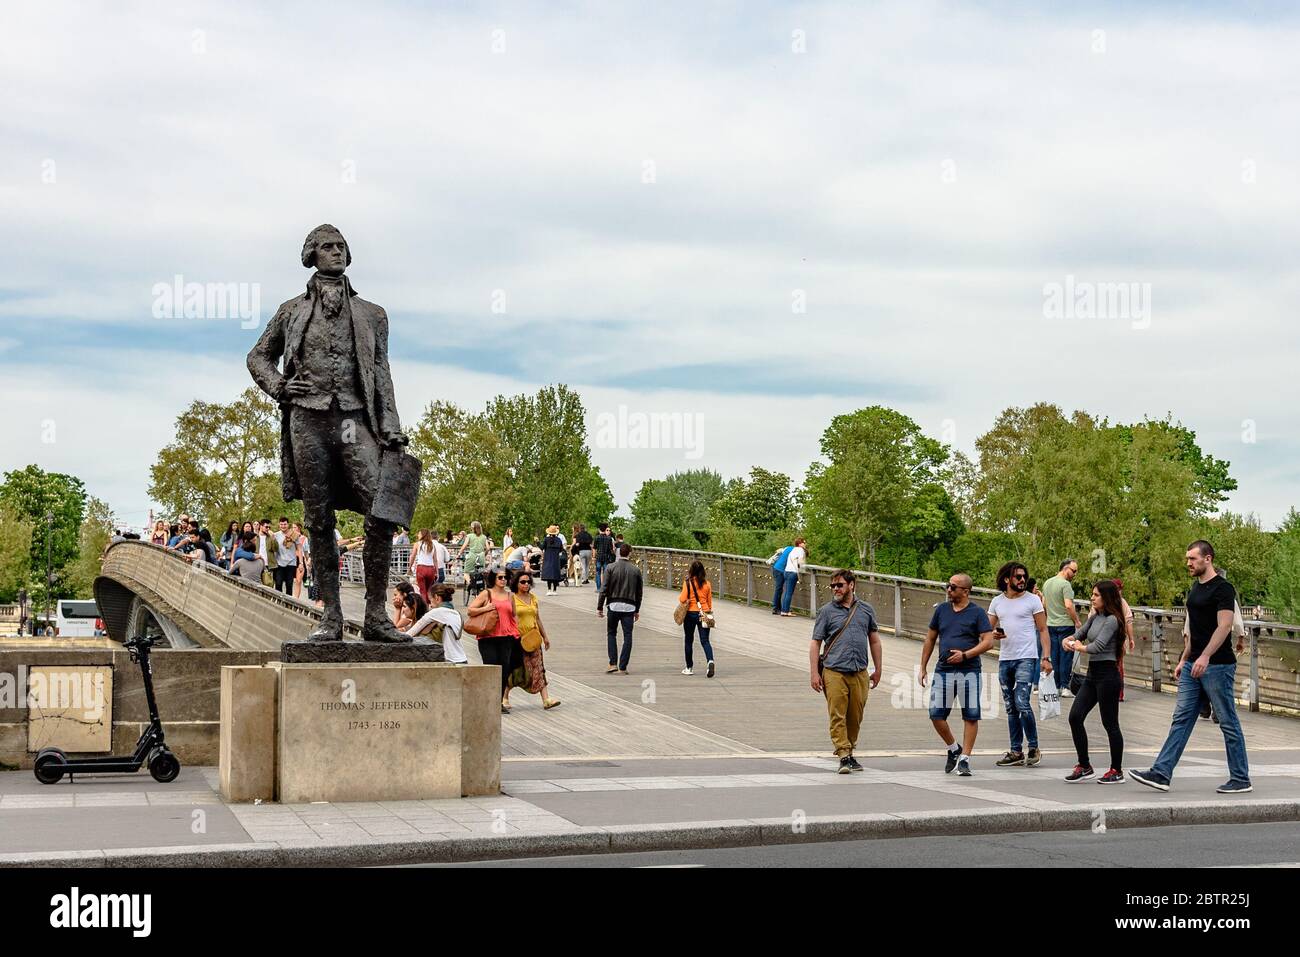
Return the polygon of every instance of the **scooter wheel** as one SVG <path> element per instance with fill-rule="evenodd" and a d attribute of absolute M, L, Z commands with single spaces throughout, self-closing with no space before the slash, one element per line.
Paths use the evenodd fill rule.
<path fill-rule="evenodd" d="M 164 750 L 156 753 L 150 761 L 149 770 L 154 779 L 161 783 L 168 783 L 174 780 L 178 775 L 181 767 L 179 761 L 172 752 Z"/>
<path fill-rule="evenodd" d="M 38 781 L 44 784 L 55 784 L 63 777 L 67 763 L 66 757 L 62 752 L 55 749 L 50 749 L 39 754 L 34 763 L 34 774 Z"/>

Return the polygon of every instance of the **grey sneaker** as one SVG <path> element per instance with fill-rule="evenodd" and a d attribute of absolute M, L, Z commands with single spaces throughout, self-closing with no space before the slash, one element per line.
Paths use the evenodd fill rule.
<path fill-rule="evenodd" d="M 1015 766 L 1024 766 L 1025 762 L 1025 756 L 1023 752 L 1017 751 L 1008 751 L 995 764 L 1000 767 Z"/>
<path fill-rule="evenodd" d="M 1160 791 L 1167 791 L 1171 788 L 1169 780 L 1160 775 L 1149 770 L 1143 771 L 1129 770 L 1128 777 L 1144 785 Z"/>
<path fill-rule="evenodd" d="M 957 772 L 958 776 L 971 776 L 972 772 L 970 767 L 968 758 L 964 755 L 958 760 L 957 767 Z"/>

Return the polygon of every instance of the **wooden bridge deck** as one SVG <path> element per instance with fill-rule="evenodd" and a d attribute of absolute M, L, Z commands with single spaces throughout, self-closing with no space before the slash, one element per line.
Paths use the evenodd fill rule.
<path fill-rule="evenodd" d="M 511 715 L 503 716 L 503 751 L 507 757 L 537 758 L 662 756 L 773 753 L 825 754 L 830 750 L 823 699 L 808 684 L 807 661 L 810 620 L 774 617 L 767 608 L 719 603 L 719 626 L 712 640 L 719 673 L 712 680 L 704 677 L 704 658 L 696 642 L 694 676 L 683 676 L 683 630 L 671 620 L 677 593 L 647 587 L 640 621 L 636 624 L 629 676 L 606 675 L 605 620 L 596 617 L 594 586 L 540 593 L 543 617 L 553 644 L 545 659 L 553 695 L 565 701 L 561 707 L 544 713 L 538 697 L 514 690 Z M 914 685 L 921 645 L 918 641 L 884 635 L 885 678 L 870 697 L 861 745 L 867 753 L 936 752 L 939 742 L 925 713 L 926 695 Z M 1168 730 L 1174 696 L 1129 687 L 1121 715 L 1127 750 L 1134 753 L 1133 767 L 1144 763 L 1138 753 L 1157 751 Z M 1294 748 L 1300 739 L 1300 724 L 1294 718 L 1240 711 L 1250 750 Z M 991 658 L 985 661 L 985 713 L 977 750 L 999 753 L 1007 748 L 1006 726 Z M 1046 754 L 1074 755 L 1065 716 L 1040 723 L 1041 744 Z M 1204 720 L 1194 734 L 1188 751 L 1223 756 L 1222 738 L 1216 725 Z M 1094 749 L 1105 750 L 1105 736 L 1096 711 L 1088 723 Z M 359 611 L 359 595 L 348 588 L 348 611 Z M 466 639 L 467 653 L 477 661 L 473 639 Z M 954 711 L 952 725 L 959 728 L 959 714 Z"/>

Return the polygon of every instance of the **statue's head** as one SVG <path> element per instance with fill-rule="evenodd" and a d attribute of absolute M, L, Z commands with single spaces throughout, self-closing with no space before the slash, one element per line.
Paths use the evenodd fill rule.
<path fill-rule="evenodd" d="M 305 267 L 314 268 L 327 275 L 341 275 L 352 260 L 349 246 L 339 230 L 331 224 L 323 224 L 312 230 L 307 237 L 302 248 L 301 260 Z"/>

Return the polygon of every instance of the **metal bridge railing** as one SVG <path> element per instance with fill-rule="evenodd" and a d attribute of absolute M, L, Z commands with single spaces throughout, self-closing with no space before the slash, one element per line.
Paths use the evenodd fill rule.
<path fill-rule="evenodd" d="M 364 572 L 361 548 L 344 553 L 342 558 L 341 579 L 346 582 L 360 584 L 364 584 Z M 411 574 L 410 563 L 412 546 L 393 546 L 390 562 L 390 580 L 409 578 Z M 450 560 L 445 578 L 446 582 L 455 585 L 462 584 L 464 575 L 463 560 L 456 557 L 456 550 L 449 548 Z M 503 552 L 498 546 L 487 550 L 485 567 L 500 566 Z"/>

